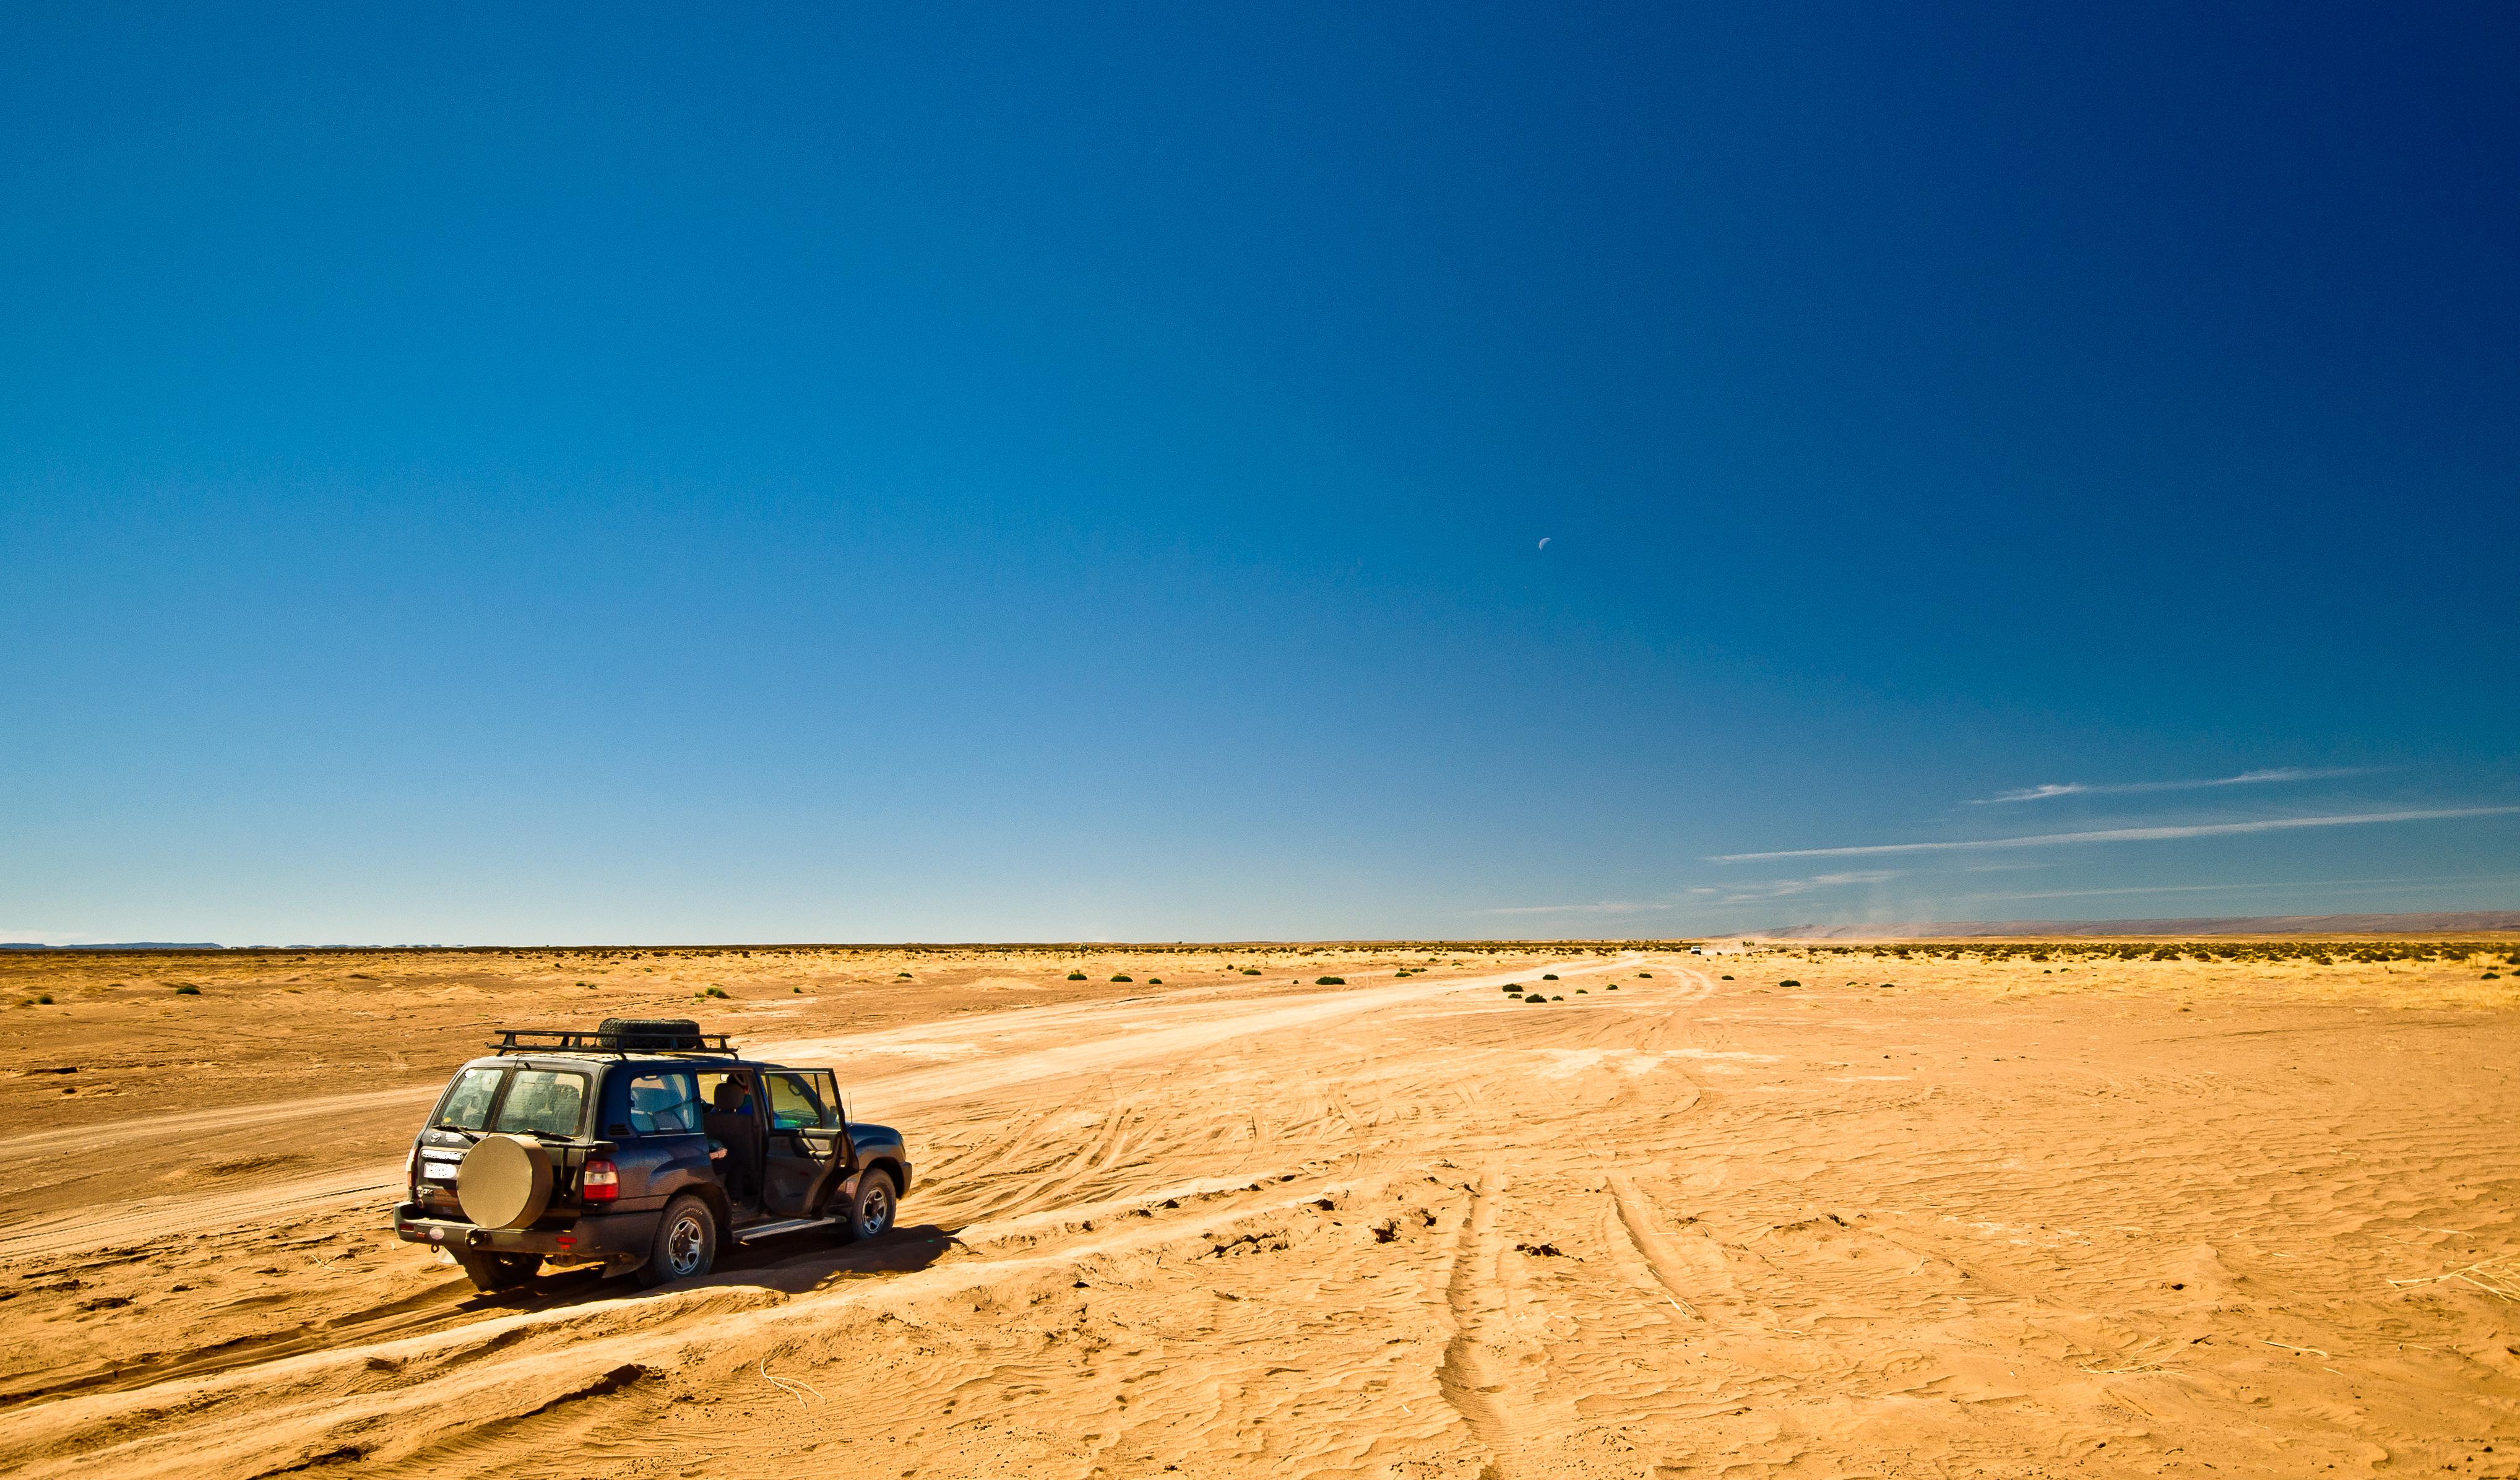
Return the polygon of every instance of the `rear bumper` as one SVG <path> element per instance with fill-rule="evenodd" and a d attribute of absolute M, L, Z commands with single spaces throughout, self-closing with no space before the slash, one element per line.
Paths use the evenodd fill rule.
<path fill-rule="evenodd" d="M 636 1263 L 650 1255 L 660 1210 L 582 1216 L 566 1228 L 486 1229 L 462 1221 L 432 1217 L 419 1204 L 405 1203 L 394 1208 L 394 1232 L 401 1240 L 450 1249 L 497 1253 L 532 1253 L 551 1257 L 600 1259 L 608 1263 Z"/>

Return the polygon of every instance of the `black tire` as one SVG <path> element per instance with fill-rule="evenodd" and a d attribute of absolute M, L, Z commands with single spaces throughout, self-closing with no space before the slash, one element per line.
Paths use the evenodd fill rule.
<path fill-rule="evenodd" d="M 711 1272 L 718 1243 L 717 1219 L 708 1204 L 697 1195 L 685 1194 L 674 1197 L 661 1213 L 648 1261 L 637 1271 L 637 1278 L 644 1286 L 654 1287 L 674 1280 L 700 1278 Z"/>
<path fill-rule="evenodd" d="M 897 1211 L 897 1189 L 889 1174 L 881 1169 L 869 1169 L 859 1176 L 857 1191 L 837 1209 L 836 1233 L 841 1242 L 860 1242 L 879 1237 L 892 1229 Z"/>
<path fill-rule="evenodd" d="M 608 1018 L 602 1021 L 598 1030 L 600 1040 L 606 1048 L 634 1053 L 655 1053 L 697 1049 L 700 1047 L 700 1026 L 695 1019 L 670 1019 Z"/>
<path fill-rule="evenodd" d="M 491 1253 L 457 1249 L 452 1255 L 477 1289 L 486 1292 L 516 1288 L 528 1283 L 541 1268 L 542 1255 L 530 1253 Z"/>

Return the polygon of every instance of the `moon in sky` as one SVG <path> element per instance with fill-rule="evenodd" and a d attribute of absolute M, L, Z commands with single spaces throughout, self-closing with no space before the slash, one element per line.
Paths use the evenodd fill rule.
<path fill-rule="evenodd" d="M 1538 543 L 1537 549 L 1545 549 L 1552 537 L 1543 537 Z"/>

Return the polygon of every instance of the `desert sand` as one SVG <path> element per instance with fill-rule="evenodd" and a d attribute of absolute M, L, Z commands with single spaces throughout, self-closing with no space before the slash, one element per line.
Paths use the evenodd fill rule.
<path fill-rule="evenodd" d="M 2520 988 L 2508 938 L 2405 953 L 2288 943 L 2213 958 L 2130 943 L 1789 943 L 1699 957 L 1667 945 L 33 955 L 0 960 L 0 1470 L 31 1476 L 506 1475 L 1234 1476 L 2520 1475 Z M 626 1012 L 697 1016 L 767 1056 L 837 1065 L 854 1116 L 903 1128 L 920 1171 L 892 1236 L 851 1248 L 810 1232 L 729 1251 L 710 1278 L 653 1292 L 565 1270 L 494 1297 L 385 1231 L 417 1117 L 492 1025 L 576 1025 Z M 1514 1003 L 1508 981 L 1564 999 Z"/>

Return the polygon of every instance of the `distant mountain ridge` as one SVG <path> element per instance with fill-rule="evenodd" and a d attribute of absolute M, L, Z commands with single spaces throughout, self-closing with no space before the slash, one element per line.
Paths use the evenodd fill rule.
<path fill-rule="evenodd" d="M 218 943 L 129 942 L 60 945 L 26 942 L 0 942 L 0 950 L 67 950 L 99 951 L 155 950 L 222 950 L 227 949 Z"/>
<path fill-rule="evenodd" d="M 1851 924 L 1804 924 L 1739 932 L 1747 936 L 1783 940 L 1849 940 L 1973 937 L 2278 935 L 2311 934 L 2445 934 L 2520 931 L 2520 911 L 2488 912 L 2087 920 L 1920 921 Z"/>

